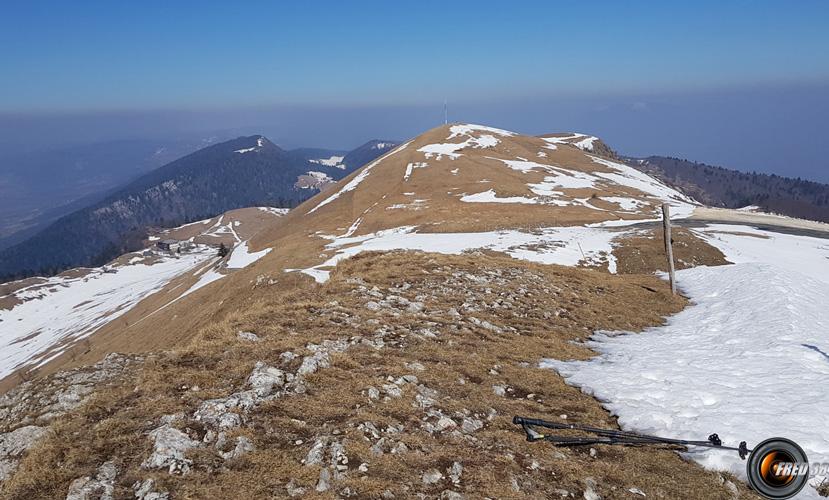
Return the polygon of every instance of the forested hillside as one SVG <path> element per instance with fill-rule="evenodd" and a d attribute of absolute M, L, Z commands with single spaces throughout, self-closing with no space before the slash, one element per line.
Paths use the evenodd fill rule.
<path fill-rule="evenodd" d="M 773 174 L 751 173 L 728 169 L 671 157 L 653 156 L 641 159 L 627 158 L 634 165 L 645 172 L 678 187 L 687 194 L 707 205 L 731 208 L 738 208 L 754 205 L 765 211 L 806 219 L 829 222 L 829 185 L 796 178 L 783 177 Z"/>

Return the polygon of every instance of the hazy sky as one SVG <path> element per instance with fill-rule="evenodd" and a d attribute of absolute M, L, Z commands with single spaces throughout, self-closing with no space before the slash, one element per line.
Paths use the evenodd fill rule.
<path fill-rule="evenodd" d="M 451 120 L 480 121 L 529 133 L 575 129 L 600 135 L 625 154 L 666 153 L 741 168 L 808 176 L 828 181 L 829 45 L 829 2 L 818 1 L 604 2 L 418 1 L 414 2 L 149 2 L 20 2 L 3 5 L 0 20 L 0 148 L 32 148 L 31 134 L 48 134 L 54 144 L 230 129 L 265 133 L 284 145 L 350 147 L 370 138 L 405 138 L 441 122 L 443 99 L 450 101 Z"/>

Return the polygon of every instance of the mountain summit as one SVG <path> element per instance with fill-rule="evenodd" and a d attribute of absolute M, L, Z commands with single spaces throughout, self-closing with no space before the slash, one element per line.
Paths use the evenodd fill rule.
<path fill-rule="evenodd" d="M 538 231 L 546 227 L 580 227 L 579 231 L 593 234 L 593 229 L 584 226 L 624 226 L 640 221 L 658 219 L 662 203 L 671 204 L 675 218 L 689 216 L 696 206 L 694 201 L 671 187 L 615 159 L 595 153 L 592 148 L 604 148 L 598 139 L 580 134 L 571 134 L 530 137 L 495 128 L 471 124 L 456 124 L 435 128 L 397 147 L 296 209 L 281 222 L 291 227 L 281 225 L 262 232 L 254 242 L 260 246 L 292 246 L 300 243 L 294 235 L 289 244 L 281 239 L 300 228 L 313 237 L 304 239 L 302 255 L 329 255 L 323 262 L 309 258 L 290 265 L 322 280 L 327 269 L 341 258 L 358 252 L 354 243 L 364 240 L 362 248 L 408 245 L 421 249 L 433 248 L 423 242 L 430 233 L 440 233 L 446 249 L 475 248 L 475 241 L 498 240 L 494 232 L 506 230 Z M 517 234 L 515 242 L 501 241 L 501 247 L 532 245 L 532 239 Z M 614 260 L 602 257 L 604 265 L 614 266 Z M 556 248 L 548 246 L 546 254 L 557 254 Z M 591 260 L 590 252 L 584 252 L 583 259 Z"/>

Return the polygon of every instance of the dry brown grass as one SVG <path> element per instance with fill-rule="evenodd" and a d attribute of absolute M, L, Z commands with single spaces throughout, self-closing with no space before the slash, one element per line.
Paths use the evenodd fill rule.
<path fill-rule="evenodd" d="M 620 274 L 649 274 L 659 271 L 667 271 L 667 261 L 665 255 L 663 229 L 659 228 L 641 231 L 635 235 L 616 239 L 617 246 L 613 252 L 617 259 L 617 269 Z M 674 227 L 671 233 L 673 241 L 673 251 L 676 269 L 683 269 L 703 265 L 711 266 L 729 264 L 722 252 L 694 235 L 689 229 Z"/>
<path fill-rule="evenodd" d="M 451 488 L 471 498 L 550 498 L 560 487 L 581 496 L 584 478 L 595 477 L 603 498 L 629 498 L 628 488 L 640 488 L 651 498 L 731 498 L 719 474 L 707 472 L 666 449 L 598 446 L 595 458 L 585 449 L 554 448 L 544 443 L 528 443 L 510 419 L 516 414 L 556 419 L 567 413 L 568 421 L 615 427 L 615 421 L 594 399 L 567 385 L 555 372 L 534 368 L 540 358 L 585 359 L 592 352 L 570 341 L 586 338 L 595 329 L 640 330 L 683 308 L 685 300 L 670 296 L 665 283 L 650 276 L 611 276 L 601 272 L 535 264 L 481 253 L 457 256 L 397 252 L 388 254 L 363 254 L 339 265 L 326 285 L 285 291 L 273 286 L 245 309 L 199 331 L 187 348 L 153 355 L 143 367 L 119 385 L 97 392 L 90 402 L 52 427 L 49 437 L 27 455 L 18 472 L 2 491 L 4 499 L 58 498 L 65 494 L 70 480 L 93 473 L 107 459 L 118 463 L 117 494 L 127 496 L 134 481 L 153 477 L 176 498 L 285 498 L 288 480 L 309 488 L 310 499 L 321 468 L 300 463 L 317 437 L 328 436 L 344 442 L 349 459 L 349 474 L 319 498 L 329 498 L 348 487 L 360 498 L 378 498 L 386 489 L 403 499 L 421 492 L 432 498 Z M 211 450 L 193 452 L 193 472 L 183 477 L 139 469 L 152 447 L 145 433 L 158 426 L 161 414 L 192 413 L 204 399 L 224 396 L 241 388 L 256 361 L 274 362 L 285 350 L 307 355 L 306 344 L 334 338 L 372 337 L 379 327 L 391 331 L 382 350 L 359 344 L 333 357 L 332 366 L 311 376 L 307 394 L 286 396 L 256 408 L 239 431 L 252 438 L 257 450 L 228 463 Z M 473 434 L 428 433 L 422 428 L 427 414 L 416 404 L 414 383 L 403 385 L 403 396 L 389 401 L 370 402 L 365 388 L 383 386 L 387 378 L 415 374 L 420 384 L 438 392 L 435 405 L 447 416 L 470 415 L 485 421 L 485 426 Z M 397 294 L 412 298 L 422 295 L 424 313 L 369 311 L 353 277 L 384 291 L 407 282 L 412 287 Z M 379 428 L 401 424 L 405 431 L 394 439 L 407 445 L 408 453 L 374 456 L 358 424 L 371 421 Z M 426 487 L 419 476 L 433 467 L 444 473 L 456 461 L 465 467 L 459 487 L 445 482 Z M 479 310 L 464 313 L 506 329 L 500 334 L 447 315 L 451 307 L 463 312 L 464 302 Z M 177 425 L 196 438 L 206 430 L 190 418 Z M 254 331 L 263 341 L 246 343 L 237 338 L 238 330 Z M 436 339 L 415 335 L 428 322 L 435 322 Z M 494 307 L 498 297 L 515 297 L 512 308 Z M 466 275 L 489 276 L 490 284 L 471 282 Z M 492 385 L 507 385 L 506 397 L 494 394 Z M 424 365 L 424 372 L 407 368 L 412 361 Z M 367 462 L 368 474 L 360 474 L 355 467 Z M 751 495 L 739 484 L 740 495 Z"/>

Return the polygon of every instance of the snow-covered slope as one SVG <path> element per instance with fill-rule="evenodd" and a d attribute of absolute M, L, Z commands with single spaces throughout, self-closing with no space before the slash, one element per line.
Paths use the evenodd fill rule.
<path fill-rule="evenodd" d="M 131 319 L 137 323 L 157 313 L 179 299 L 254 263 L 269 253 L 270 248 L 252 252 L 248 240 L 269 224 L 276 223 L 287 211 L 266 206 L 235 210 L 212 218 L 161 231 L 149 238 L 147 250 L 124 255 L 104 267 L 75 269 L 51 278 L 35 278 L 3 285 L 9 291 L 0 296 L 0 381 L 22 367 L 28 370 L 44 365 L 103 327 L 124 323 L 124 329 L 130 325 L 124 317 L 143 301 L 162 291 L 169 302 L 154 303 L 148 312 Z M 163 239 L 190 242 L 193 246 L 178 253 L 166 252 L 155 247 L 156 242 Z M 221 242 L 231 250 L 227 259 L 219 259 L 216 249 Z"/>
<path fill-rule="evenodd" d="M 11 295 L 21 302 L 8 310 L 0 309 L 0 378 L 4 378 L 23 365 L 34 368 L 45 363 L 107 323 L 115 320 L 127 312 L 144 298 L 160 290 L 175 277 L 198 266 L 216 253 L 208 247 L 199 247 L 184 256 L 156 255 L 146 259 L 155 262 L 145 263 L 143 257 L 137 256 L 126 265 L 92 269 L 78 277 L 57 276 L 18 290 Z"/>
<path fill-rule="evenodd" d="M 668 320 L 667 324 L 640 334 L 598 333 L 589 344 L 600 355 L 589 361 L 565 362 L 550 360 L 541 365 L 558 370 L 572 383 L 600 399 L 610 411 L 617 415 L 623 428 L 681 438 L 700 439 L 716 431 L 726 444 L 733 445 L 745 439 L 750 446 L 775 435 L 791 438 L 803 447 L 812 462 L 829 462 L 829 438 L 823 430 L 829 425 L 829 401 L 825 393 L 829 378 L 829 239 L 776 233 L 742 226 L 714 225 L 697 231 L 722 250 L 735 265 L 689 269 L 677 272 L 678 284 L 694 303 Z M 745 465 L 734 452 L 691 449 L 691 457 L 714 469 L 726 469 L 744 477 Z M 801 497 L 818 497 L 814 490 L 806 490 Z"/>

